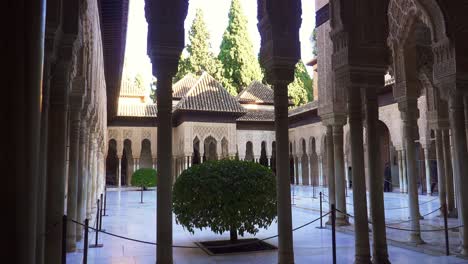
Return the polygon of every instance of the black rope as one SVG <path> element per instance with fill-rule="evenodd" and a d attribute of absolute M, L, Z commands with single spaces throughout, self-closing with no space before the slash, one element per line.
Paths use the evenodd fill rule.
<path fill-rule="evenodd" d="M 147 241 L 131 238 L 126 237 L 97 229 L 92 227 L 88 226 L 88 228 L 96 232 L 100 232 L 108 235 L 126 240 L 127 240 L 140 243 L 154 245 L 159 245 L 155 242 Z M 278 237 L 280 235 L 275 235 L 273 236 L 268 237 L 255 241 L 251 241 L 242 243 L 234 244 L 235 245 L 212 246 L 206 247 L 209 248 L 225 248 L 234 247 L 252 244 Z M 302 225 L 291 230 L 295 231 L 311 224 L 330 214 L 330 211 L 322 216 L 309 222 Z M 173 248 L 188 248 L 193 249 L 200 248 L 200 246 L 190 246 L 172 245 Z M 85 227 L 85 225 L 72 219 L 68 220 L 74 223 Z"/>
<path fill-rule="evenodd" d="M 413 229 L 399 228 L 386 225 L 385 224 L 386 228 L 397 230 L 406 231 L 416 232 L 414 231 L 425 232 L 436 232 L 445 231 L 445 228 L 439 229 L 414 230 Z M 335 210 L 352 218 L 356 218 L 354 216 L 346 213 L 344 213 L 337 209 L 335 209 Z M 456 226 L 447 228 L 447 230 L 455 229 L 465 226 L 463 225 L 458 225 L 460 226 Z M 367 222 L 370 224 L 372 224 L 371 220 Z"/>
<path fill-rule="evenodd" d="M 407 219 L 409 220 L 404 220 L 400 222 L 388 223 L 388 225 L 392 225 L 404 223 L 413 221 L 411 220 L 413 219 Z M 421 216 L 421 217 L 425 217 L 438 211 L 443 207 L 440 207 L 435 210 Z"/>

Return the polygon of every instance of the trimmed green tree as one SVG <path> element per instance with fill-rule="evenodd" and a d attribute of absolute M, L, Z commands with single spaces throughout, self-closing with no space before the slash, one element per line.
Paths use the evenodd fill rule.
<path fill-rule="evenodd" d="M 180 224 L 190 232 L 194 234 L 194 229 L 210 228 L 213 232 L 220 234 L 226 231 L 230 231 L 230 241 L 237 241 L 237 234 L 243 236 L 245 232 L 255 234 L 262 228 L 268 227 L 276 217 L 277 213 L 276 187 L 275 178 L 271 170 L 259 164 L 251 162 L 227 159 L 223 160 L 206 162 L 192 167 L 184 171 L 177 179 L 173 188 L 173 209 L 176 216 L 176 222 Z"/>
<path fill-rule="evenodd" d="M 143 187 L 141 188 L 145 189 L 149 187 L 155 187 L 157 184 L 157 174 L 156 170 L 149 168 L 140 168 L 133 173 L 131 181 L 131 185 L 134 186 Z"/>
<path fill-rule="evenodd" d="M 223 70 L 224 81 L 223 85 L 227 88 L 230 87 L 234 87 L 236 91 L 236 94 L 249 85 L 252 81 L 256 80 L 261 81 L 263 78 L 262 73 L 258 59 L 253 50 L 253 46 L 249 36 L 247 27 L 248 21 L 242 10 L 239 0 L 233 0 L 230 7 L 229 14 L 229 20 L 228 25 L 224 33 L 220 48 L 220 52 L 218 56 L 223 65 Z"/>

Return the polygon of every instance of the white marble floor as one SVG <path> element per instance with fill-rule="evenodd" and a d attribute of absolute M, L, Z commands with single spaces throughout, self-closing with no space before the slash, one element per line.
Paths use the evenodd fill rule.
<path fill-rule="evenodd" d="M 156 238 L 156 195 L 155 191 L 148 191 L 144 193 L 144 203 L 140 204 L 140 191 L 109 191 L 107 199 L 107 216 L 103 218 L 103 229 L 109 232 L 136 239 L 154 242 Z M 89 249 L 88 263 L 155 263 L 155 246 L 128 241 L 103 234 L 100 234 L 100 242 L 105 246 L 97 249 Z M 331 231 L 327 229 L 316 229 L 320 222 L 316 222 L 294 232 L 294 250 L 296 263 L 332 263 L 331 244 Z M 270 264 L 277 263 L 277 251 L 217 256 L 210 256 L 200 249 L 174 248 L 174 262 L 179 264 L 188 263 L 200 264 L 219 263 L 261 263 Z M 294 228 L 300 226 L 319 217 L 319 204 L 318 199 L 313 199 L 313 187 L 299 186 L 294 186 L 294 205 L 292 211 Z M 388 246 L 391 263 L 413 263 L 418 262 L 428 264 L 439 263 L 443 264 L 468 263 L 468 260 L 463 259 L 452 256 L 447 257 L 440 254 L 426 254 L 394 246 Z M 217 235 L 208 230 L 198 231 L 193 235 L 186 231 L 174 221 L 173 238 L 175 245 L 194 246 L 194 242 L 229 238 L 229 234 Z M 337 249 L 338 263 L 353 263 L 354 249 L 354 235 L 340 232 L 337 235 Z M 407 196 L 399 193 L 385 193 L 385 208 L 393 208 L 406 207 Z M 420 196 L 420 203 L 426 203 L 421 206 L 421 213 L 424 214 L 438 208 L 438 202 L 436 197 Z M 388 222 L 407 219 L 407 209 L 392 209 L 385 212 Z M 81 263 L 83 243 L 79 243 L 77 252 L 67 254 L 67 263 Z M 275 235 L 277 230 L 277 224 L 273 223 L 268 229 L 260 231 L 255 237 L 262 238 Z M 90 233 L 90 243 L 94 243 L 94 233 Z M 277 246 L 277 239 L 272 239 L 267 241 Z M 351 193 L 349 192 L 348 203 L 352 203 Z M 348 205 L 348 210 L 352 215 L 352 205 Z M 324 211 L 328 207 L 324 203 Z M 320 190 L 316 188 L 317 196 Z M 436 217 L 436 214 L 428 217 Z"/>

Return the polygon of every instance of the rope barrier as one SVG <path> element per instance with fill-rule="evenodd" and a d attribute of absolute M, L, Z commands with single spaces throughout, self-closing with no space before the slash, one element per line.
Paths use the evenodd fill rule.
<path fill-rule="evenodd" d="M 435 229 L 417 230 L 403 228 L 399 228 L 386 225 L 384 226 L 387 228 L 397 230 L 415 232 L 413 231 L 426 232 L 438 232 L 447 230 L 445 229 L 446 228 L 440 229 Z M 456 226 L 447 228 L 448 231 L 449 230 L 456 229 L 465 226 L 463 225 L 458 225 L 460 226 Z M 356 218 L 354 216 L 347 213 L 344 213 L 337 209 L 335 209 L 335 210 L 352 218 Z M 367 222 L 370 224 L 372 224 L 371 220 Z M 440 209 L 439 207 L 438 209 Z"/>
<path fill-rule="evenodd" d="M 147 241 L 127 237 L 104 231 L 91 227 L 87 227 L 90 229 L 96 232 L 98 232 L 111 236 L 139 243 L 147 244 L 152 245 L 159 245 L 155 242 Z M 206 247 L 211 249 L 214 248 L 225 248 L 241 246 L 245 245 L 254 244 L 259 242 L 264 241 L 278 237 L 280 235 L 276 235 L 268 237 L 255 241 L 251 241 L 243 243 L 234 244 L 234 245 L 212 246 Z M 318 218 L 313 220 L 291 230 L 293 231 L 293 232 L 300 229 L 305 227 L 313 223 L 330 214 L 330 212 L 329 212 Z M 193 249 L 200 248 L 200 246 L 188 246 L 176 245 L 172 245 L 173 248 L 182 248 Z M 68 220 L 74 223 L 85 227 L 85 224 L 76 221 L 72 219 Z"/>
<path fill-rule="evenodd" d="M 413 220 L 411 219 L 407 219 L 409 220 L 404 220 L 400 222 L 388 223 L 390 225 L 400 224 L 403 223 L 410 222 Z M 425 217 L 438 211 L 443 208 L 441 207 L 438 208 L 428 213 L 421 216 L 421 217 Z"/>

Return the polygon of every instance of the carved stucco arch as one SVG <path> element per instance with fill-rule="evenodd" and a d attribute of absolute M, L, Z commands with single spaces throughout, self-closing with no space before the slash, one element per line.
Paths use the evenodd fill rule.
<path fill-rule="evenodd" d="M 441 9 L 435 0 L 390 0 L 388 11 L 388 22 L 389 30 L 388 43 L 391 49 L 393 45 L 403 45 L 407 39 L 413 28 L 414 23 L 418 20 L 425 24 L 431 31 L 432 41 L 434 43 L 447 39 L 445 20 Z"/>

